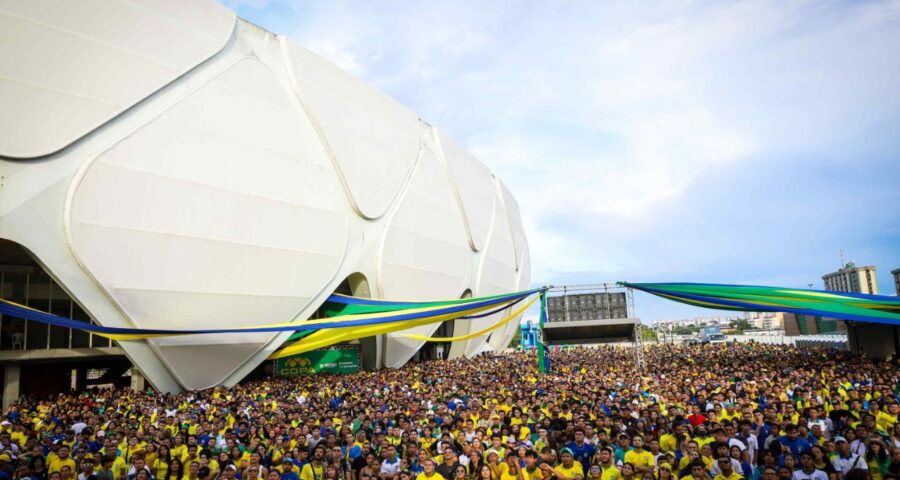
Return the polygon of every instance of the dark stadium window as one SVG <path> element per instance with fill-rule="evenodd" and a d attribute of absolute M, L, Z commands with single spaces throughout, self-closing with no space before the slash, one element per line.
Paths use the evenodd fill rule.
<path fill-rule="evenodd" d="M 24 348 L 25 320 L 16 317 L 2 316 L 2 320 L 0 320 L 0 349 L 5 350 L 20 350 Z M 2 288 L 0 288 L 0 296 L 5 299 L 21 304 L 26 304 L 27 273 L 23 271 L 5 271 L 0 274 L 0 284 L 2 284 Z"/>
<path fill-rule="evenodd" d="M 67 293 L 58 285 L 54 281 L 51 284 L 51 294 L 50 313 L 65 318 L 70 318 L 72 314 L 72 303 Z M 70 329 L 61 327 L 52 326 L 50 329 L 50 348 L 69 348 Z"/>
<path fill-rule="evenodd" d="M 42 270 L 36 270 L 28 275 L 26 297 L 27 295 L 27 306 L 42 312 L 50 312 L 50 300 L 52 279 Z M 25 341 L 27 349 L 43 349 L 47 348 L 49 330 L 47 325 L 39 322 L 29 321 L 26 326 Z"/>
<path fill-rule="evenodd" d="M 73 329 L 72 332 L 72 348 L 85 348 L 90 347 L 90 339 L 91 335 L 83 330 Z M 72 318 L 81 322 L 90 323 L 90 318 L 84 310 L 76 303 L 73 303 Z"/>

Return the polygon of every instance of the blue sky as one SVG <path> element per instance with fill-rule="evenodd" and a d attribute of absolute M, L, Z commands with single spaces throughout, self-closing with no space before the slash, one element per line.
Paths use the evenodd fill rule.
<path fill-rule="evenodd" d="M 839 268 L 839 251 L 858 264 L 876 264 L 881 293 L 894 293 L 889 271 L 900 267 L 900 50 L 900 1 L 826 2 L 649 2 L 465 1 L 431 2 L 230 0 L 223 2 L 250 21 L 296 41 L 384 91 L 451 134 L 490 167 L 513 191 L 523 212 L 532 255 L 534 284 L 570 284 L 615 281 L 696 281 L 822 288 L 821 275 Z M 636 299 L 638 314 L 646 320 L 717 314 L 640 295 Z"/>

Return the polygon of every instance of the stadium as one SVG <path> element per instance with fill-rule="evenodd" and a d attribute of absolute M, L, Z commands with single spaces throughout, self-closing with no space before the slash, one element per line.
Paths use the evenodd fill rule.
<path fill-rule="evenodd" d="M 529 251 L 514 196 L 490 170 L 443 132 L 402 105 L 288 39 L 259 28 L 210 0 L 172 2 L 107 1 L 101 11 L 73 3 L 18 2 L 0 8 L 0 30 L 6 37 L 0 63 L 0 101 L 5 107 L 5 135 L 0 136 L 0 254 L 3 298 L 56 315 L 112 327 L 151 328 L 222 328 L 309 319 L 333 292 L 362 297 L 415 300 L 475 297 L 527 289 L 530 279 Z M 5 317 L 0 334 L 7 398 L 18 396 L 24 362 L 55 360 L 54 369 L 70 361 L 125 356 L 157 390 L 168 392 L 234 385 L 261 364 L 290 334 L 203 335 L 111 343 L 92 334 Z M 396 333 L 358 340 L 364 368 L 398 368 L 413 358 L 462 357 L 507 345 L 518 327 L 516 320 L 487 336 L 432 348 Z M 418 327 L 414 333 L 463 335 L 491 324 L 507 312 L 486 317 Z"/>
<path fill-rule="evenodd" d="M 0 0 L 0 326 L 0 480 L 900 480 L 900 268 L 891 271 L 898 295 L 879 294 L 876 266 L 847 262 L 823 277 L 825 290 L 807 282 L 821 248 L 793 240 L 790 222 L 823 245 L 863 248 L 856 230 L 869 230 L 891 255 L 892 212 L 874 209 L 880 224 L 859 217 L 832 236 L 815 227 L 824 217 L 847 220 L 833 202 L 892 198 L 861 184 L 894 171 L 860 159 L 835 189 L 817 188 L 815 208 L 791 212 L 794 199 L 828 167 L 807 168 L 805 143 L 828 146 L 813 117 L 855 118 L 840 109 L 803 110 L 802 96 L 779 95 L 777 105 L 734 79 L 755 72 L 758 59 L 777 58 L 769 69 L 780 85 L 802 78 L 803 89 L 830 81 L 852 91 L 853 78 L 822 67 L 842 67 L 840 50 L 890 66 L 890 55 L 874 55 L 868 44 L 890 45 L 895 36 L 872 37 L 887 2 L 786 10 L 780 5 L 690 5 L 528 4 L 257 0 L 213 0 Z M 742 136 L 717 136 L 745 121 L 735 97 L 751 100 L 768 122 L 784 115 L 814 126 L 815 139 L 773 125 L 805 159 L 780 156 L 777 172 L 744 162 L 762 176 L 724 165 Z M 443 130 L 338 67 L 268 29 L 304 34 L 305 44 L 344 65 L 367 65 L 355 71 L 441 121 Z M 804 60 L 796 44 L 829 45 L 809 21 L 823 15 L 840 20 L 841 48 Z M 731 93 L 710 114 L 733 109 L 730 120 L 675 104 L 700 101 L 677 82 Z M 517 168 L 502 174 L 522 198 L 525 221 L 509 188 L 446 132 L 452 132 L 486 161 Z M 728 60 L 719 82 L 698 49 Z M 867 83 L 863 90 L 889 108 L 890 88 Z M 669 63 L 690 72 L 690 81 L 670 82 Z M 615 274 L 621 281 L 575 285 L 571 281 Z M 328 49 L 323 38 L 365 46 Z M 535 286 L 524 222 L 532 233 Z M 670 19 L 703 36 L 682 37 Z M 690 311 L 718 311 L 715 316 L 677 318 Z M 778 196 L 779 178 L 789 179 L 789 196 Z M 856 22 L 866 30 L 865 42 L 851 34 Z M 640 108 L 645 89 L 656 109 Z M 768 278 L 784 286 L 743 284 Z M 891 78 L 853 66 L 867 78 Z M 703 205 L 681 202 L 690 191 Z M 635 72 L 619 56 L 641 64 Z M 839 93 L 842 106 L 856 99 Z"/>

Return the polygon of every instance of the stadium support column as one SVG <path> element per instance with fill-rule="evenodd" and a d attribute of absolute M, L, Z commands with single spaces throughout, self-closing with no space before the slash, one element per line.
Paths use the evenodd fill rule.
<path fill-rule="evenodd" d="M 21 366 L 18 364 L 10 364 L 5 366 L 3 393 L 3 399 L 2 406 L 4 411 L 6 411 L 10 404 L 18 400 L 20 393 L 20 384 Z"/>
<path fill-rule="evenodd" d="M 141 372 L 136 368 L 133 367 L 131 370 L 131 387 L 132 391 L 137 392 L 142 392 L 145 388 L 145 378 Z"/>

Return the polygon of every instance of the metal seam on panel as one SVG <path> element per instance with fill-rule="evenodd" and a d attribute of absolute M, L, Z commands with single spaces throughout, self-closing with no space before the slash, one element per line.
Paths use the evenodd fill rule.
<path fill-rule="evenodd" d="M 110 49 L 128 54 L 177 71 L 176 67 L 159 61 L 153 58 L 116 45 L 69 30 L 57 27 L 37 20 L 12 13 L 7 10 L 0 10 L 1 14 L 14 18 L 55 31 L 68 36 L 75 37 L 88 42 L 110 48 Z"/>
<path fill-rule="evenodd" d="M 385 225 L 381 232 L 381 237 L 378 242 L 378 253 L 375 260 L 376 282 L 375 282 L 378 293 L 378 298 L 384 298 L 383 277 L 382 266 L 384 262 L 384 251 L 388 234 L 392 226 L 394 220 L 398 212 L 402 207 L 412 183 L 412 179 L 421 166 L 423 155 L 425 148 L 420 148 L 411 171 L 411 175 L 409 180 L 405 182 L 400 191 L 400 195 L 389 209 L 383 216 Z"/>
<path fill-rule="evenodd" d="M 418 160 L 419 153 L 408 170 L 406 176 L 391 197 L 383 211 L 376 215 L 372 216 L 365 214 L 353 194 L 346 176 L 337 159 L 330 144 L 325 136 L 321 126 L 301 91 L 297 77 L 294 71 L 294 67 L 287 52 L 287 41 L 286 37 L 278 35 L 279 46 L 292 86 L 293 91 L 310 120 L 334 167 L 338 171 L 342 184 L 354 210 L 361 217 L 368 220 L 375 220 L 381 218 L 389 211 L 391 206 L 398 201 L 403 185 L 410 181 L 415 164 Z M 419 138 L 419 151 L 423 147 L 420 133 Z"/>
<path fill-rule="evenodd" d="M 370 217 L 365 214 L 354 197 L 345 173 L 339 164 L 329 143 L 325 137 L 321 127 L 316 117 L 307 103 L 303 94 L 300 90 L 298 81 L 294 72 L 294 68 L 287 50 L 287 38 L 279 35 L 277 37 L 282 60 L 285 67 L 291 83 L 291 89 L 308 118 L 325 151 L 327 156 L 331 162 L 333 168 L 337 173 L 342 186 L 353 210 L 361 217 L 368 220 L 374 220 L 381 217 L 384 214 L 374 217 Z"/>
<path fill-rule="evenodd" d="M 0 75 L 0 80 L 4 80 L 13 83 L 24 85 L 51 92 L 67 96 L 90 101 L 113 107 L 117 106 L 116 102 L 111 102 L 106 100 L 85 95 L 78 94 L 74 92 L 59 89 L 27 81 L 22 79 L 10 77 L 4 75 Z"/>
<path fill-rule="evenodd" d="M 433 139 L 437 146 L 438 154 L 442 164 L 442 167 L 454 193 L 467 235 L 471 250 L 475 252 L 479 251 L 476 245 L 469 218 L 465 208 L 459 188 L 455 181 L 449 166 L 450 161 L 445 155 L 442 143 L 435 127 L 431 127 Z"/>
<path fill-rule="evenodd" d="M 511 244 L 512 242 L 515 273 L 519 271 L 519 259 L 518 250 L 516 246 L 516 236 L 510 217 L 510 210 L 507 206 L 504 191 L 504 186 L 498 177 L 494 177 L 498 194 L 504 210 L 506 219 L 507 228 L 509 231 Z"/>

